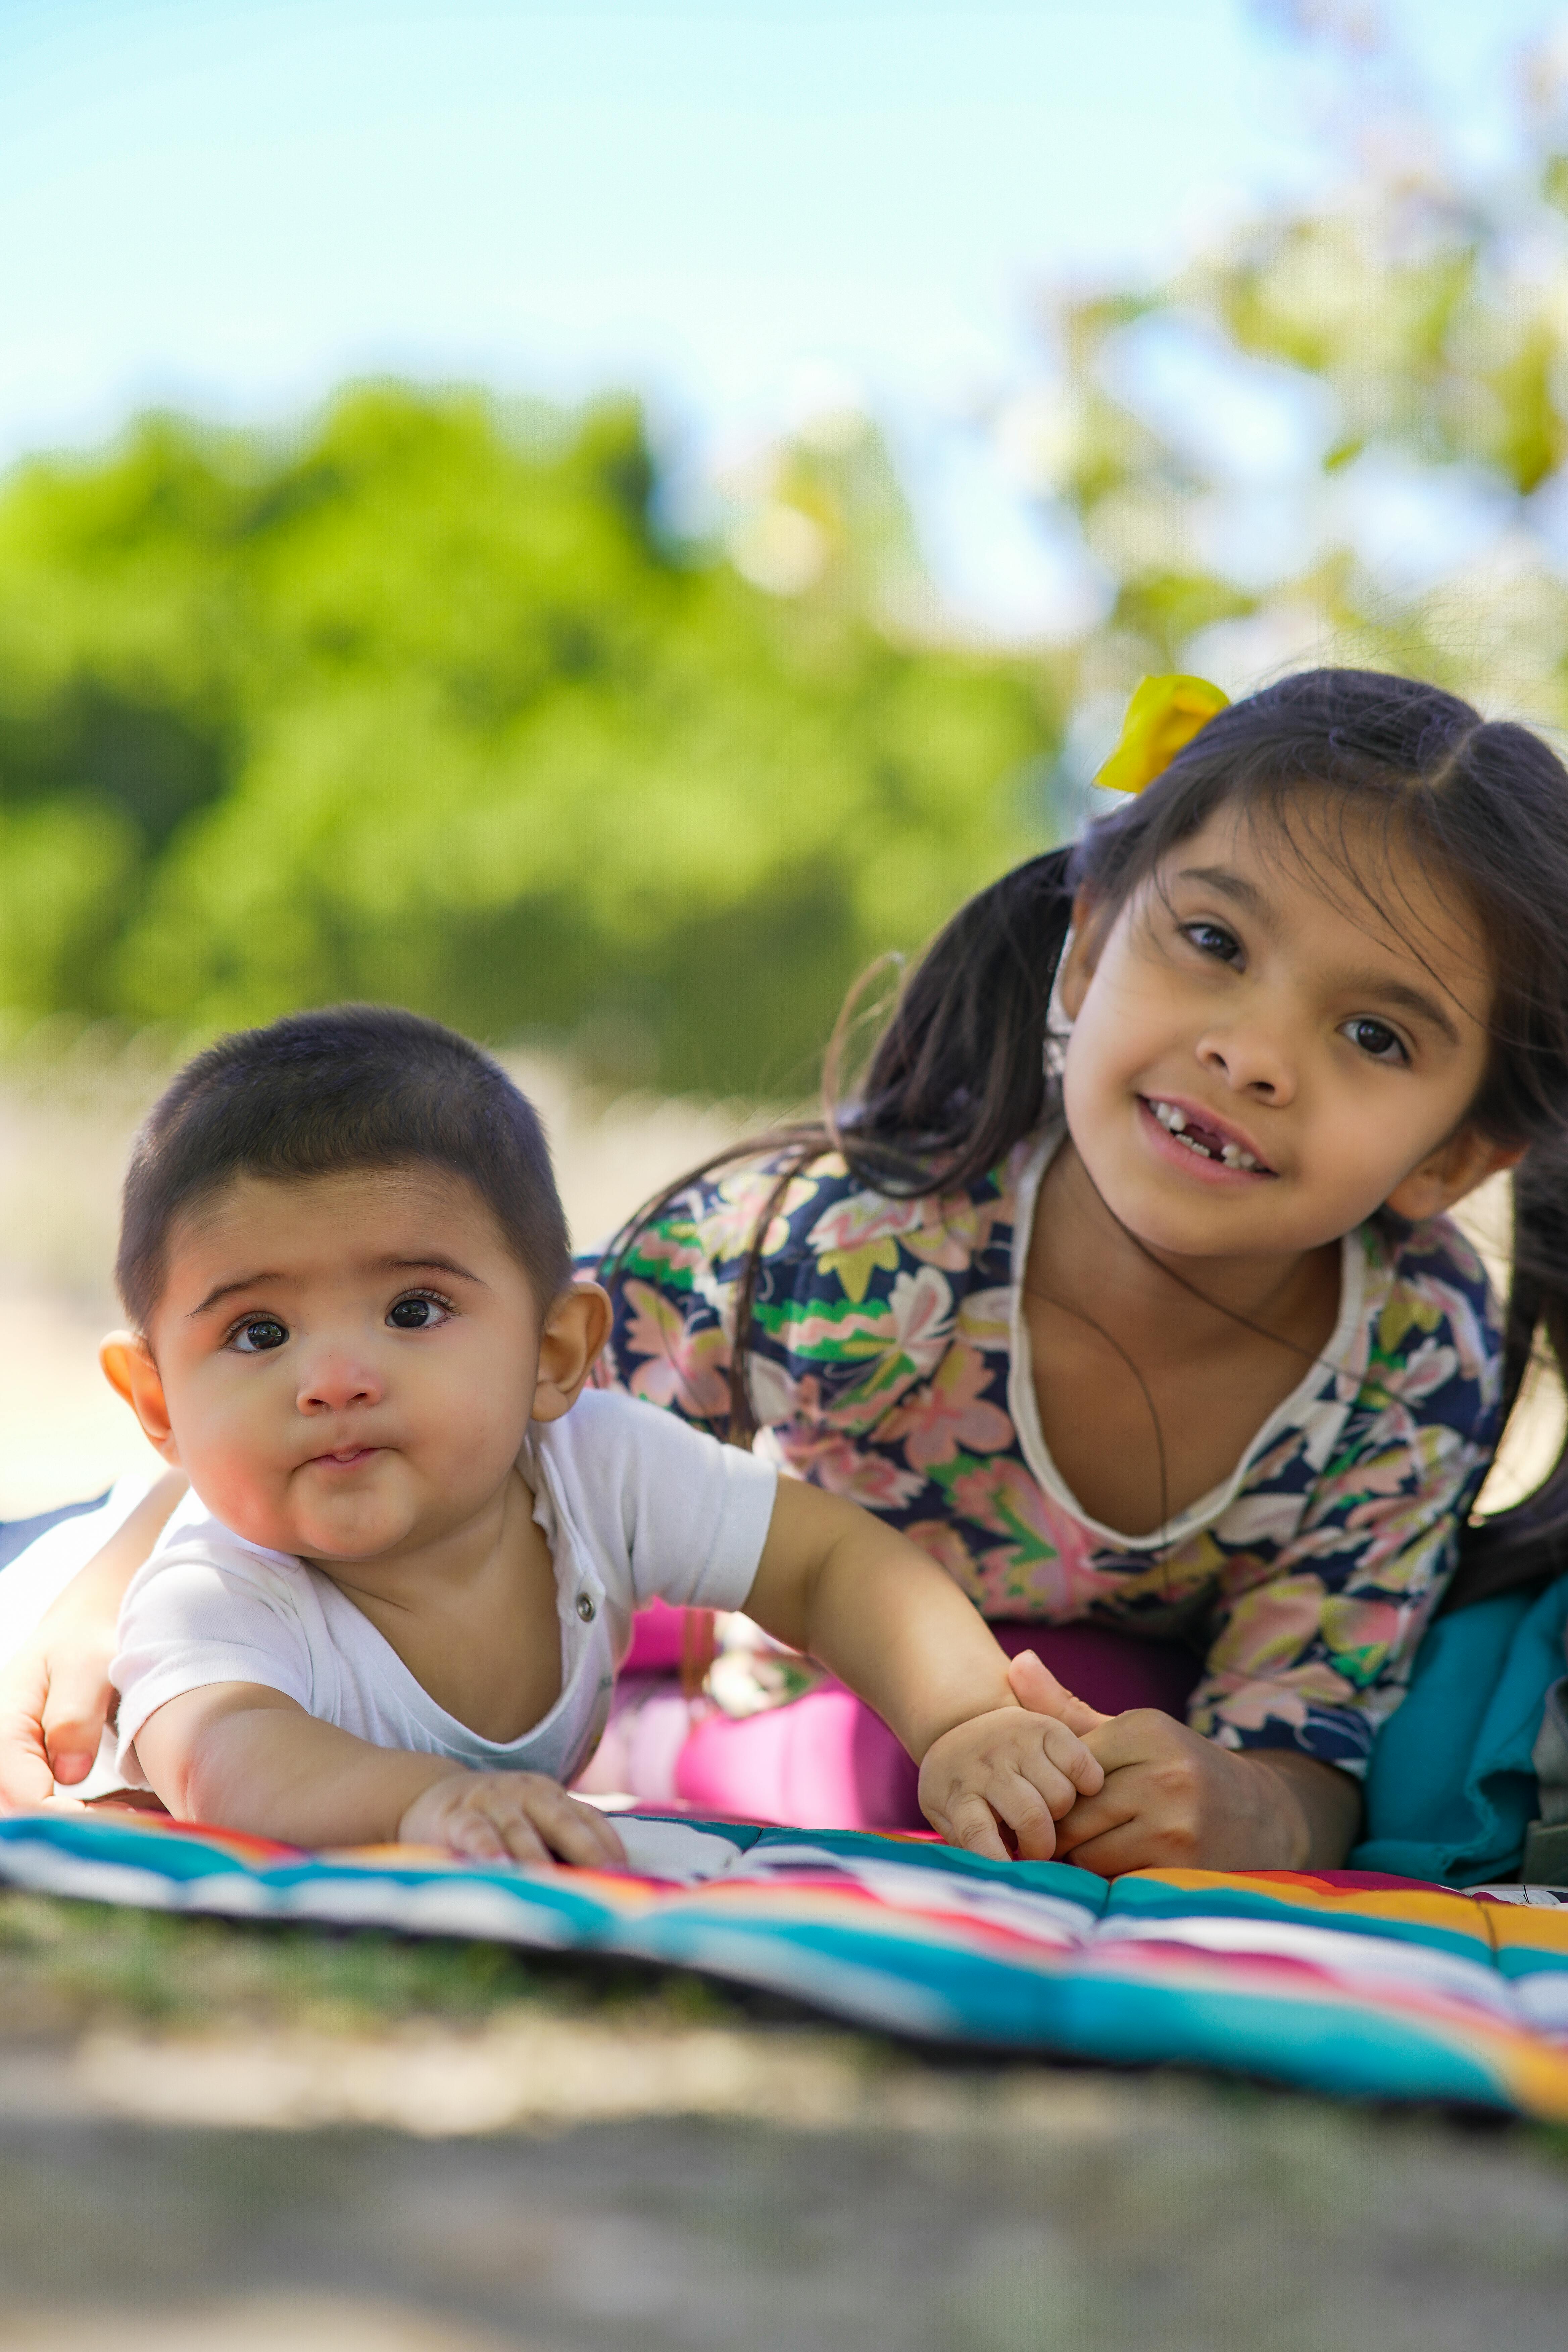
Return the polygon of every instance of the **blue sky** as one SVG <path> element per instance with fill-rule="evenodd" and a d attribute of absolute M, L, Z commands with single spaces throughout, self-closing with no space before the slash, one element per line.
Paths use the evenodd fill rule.
<path fill-rule="evenodd" d="M 701 460 L 776 426 L 832 383 L 852 387 L 888 421 L 920 499 L 929 540 L 958 601 L 1028 619 L 1031 551 L 1002 489 L 963 438 L 963 415 L 1032 365 L 1038 289 L 1063 278 L 1159 266 L 1205 224 L 1325 170 L 1312 131 L 1312 79 L 1250 0 L 1037 0 L 1029 8 L 962 0 L 0 0 L 0 454 L 101 439 L 136 405 L 166 401 L 217 415 L 271 418 L 306 409 L 346 374 L 389 370 L 572 398 L 610 382 L 645 389 L 664 431 Z M 1568 15 L 1541 0 L 1398 0 L 1448 113 L 1478 151 L 1503 144 L 1507 58 Z"/>

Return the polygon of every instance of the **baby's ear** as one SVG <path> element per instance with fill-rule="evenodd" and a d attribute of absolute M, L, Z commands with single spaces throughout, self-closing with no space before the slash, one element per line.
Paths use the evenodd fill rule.
<path fill-rule="evenodd" d="M 169 1419 L 161 1377 L 146 1342 L 138 1335 L 123 1330 L 109 1333 L 100 1347 L 100 1363 L 107 1380 L 135 1414 L 147 1438 L 166 1462 L 176 1465 L 179 1458 Z"/>
<path fill-rule="evenodd" d="M 1523 1156 L 1526 1146 L 1500 1144 L 1470 1124 L 1460 1129 L 1405 1177 L 1388 1197 L 1386 1206 L 1412 1224 L 1446 1212 L 1495 1174 L 1514 1167 Z"/>
<path fill-rule="evenodd" d="M 542 1422 L 560 1418 L 573 1406 L 608 1337 L 614 1312 L 608 1295 L 598 1284 L 583 1282 L 564 1292 L 552 1308 L 542 1336 L 532 1418 Z"/>

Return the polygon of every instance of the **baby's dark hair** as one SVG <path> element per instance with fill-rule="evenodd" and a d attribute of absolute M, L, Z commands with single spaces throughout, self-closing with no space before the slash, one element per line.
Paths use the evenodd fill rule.
<path fill-rule="evenodd" d="M 743 1442 L 752 1425 L 745 1360 L 765 1234 L 791 1179 L 822 1151 L 838 1151 L 867 1186 L 911 1196 L 962 1190 L 997 1168 L 1054 1107 L 1042 1047 L 1055 979 L 1079 890 L 1112 911 L 1155 875 L 1166 856 L 1225 807 L 1257 824 L 1345 903 L 1369 905 L 1420 953 L 1417 921 L 1394 896 L 1395 861 L 1378 849 L 1405 850 L 1448 902 L 1473 913 L 1489 958 L 1490 1053 L 1470 1116 L 1499 1144 L 1525 1148 L 1514 1178 L 1515 1233 L 1503 1374 L 1503 1418 L 1512 1411 L 1535 1349 L 1543 1343 L 1568 1370 L 1568 770 L 1542 740 L 1520 724 L 1485 721 L 1468 703 L 1434 686 L 1384 673 L 1323 667 L 1289 677 L 1218 713 L 1148 789 L 1091 826 L 1079 843 L 1025 863 L 962 906 L 911 972 L 858 1082 L 840 1097 L 830 1050 L 823 1116 L 736 1148 L 726 1159 L 769 1150 L 781 1153 L 779 1181 L 763 1206 L 738 1304 L 731 1391 L 731 1433 Z M 1456 1594 L 1468 1600 L 1552 1570 L 1568 1551 L 1568 1447 L 1533 1496 L 1468 1530 Z M 607 1281 L 640 1228 L 679 1193 L 689 1176 L 645 1210 L 612 1247 Z"/>
<path fill-rule="evenodd" d="M 499 1064 L 464 1037 L 435 1022 L 391 1006 L 348 1004 L 289 1016 L 222 1039 L 188 1063 L 162 1095 L 137 1137 L 124 1186 L 116 1280 L 127 1315 L 144 1332 L 166 1280 L 170 1236 L 177 1220 L 238 1176 L 301 1179 L 364 1169 L 431 1168 L 462 1179 L 489 1208 L 511 1255 L 528 1276 L 542 1315 L 570 1283 L 568 1229 L 537 1113 Z"/>

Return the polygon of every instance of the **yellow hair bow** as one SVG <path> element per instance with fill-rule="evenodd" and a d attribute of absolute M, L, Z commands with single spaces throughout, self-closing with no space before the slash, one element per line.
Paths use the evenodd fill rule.
<path fill-rule="evenodd" d="M 1197 677 L 1172 674 L 1143 678 L 1131 696 L 1117 744 L 1093 781 L 1098 786 L 1131 794 L 1141 792 L 1160 775 L 1229 699 L 1217 687 Z"/>

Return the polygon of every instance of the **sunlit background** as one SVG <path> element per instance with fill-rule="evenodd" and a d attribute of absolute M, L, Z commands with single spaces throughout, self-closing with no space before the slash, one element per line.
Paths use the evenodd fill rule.
<path fill-rule="evenodd" d="M 1547 726 L 1568 725 L 1568 12 L 1537 0 L 1246 1 L 710 0 L 433 5 L 425 0 L 0 0 L 0 1247 L 12 1284 L 0 1377 L 0 1517 L 100 1484 L 132 1443 L 92 1372 L 125 1137 L 171 1059 L 213 1029 L 351 993 L 412 1002 L 517 1053 L 552 1116 L 578 1229 L 604 1225 L 758 1102 L 804 1093 L 847 981 L 877 955 L 915 948 L 965 892 L 1079 823 L 1127 691 L 1144 671 L 1195 667 L 1235 691 L 1321 655 L 1417 668 Z"/>

